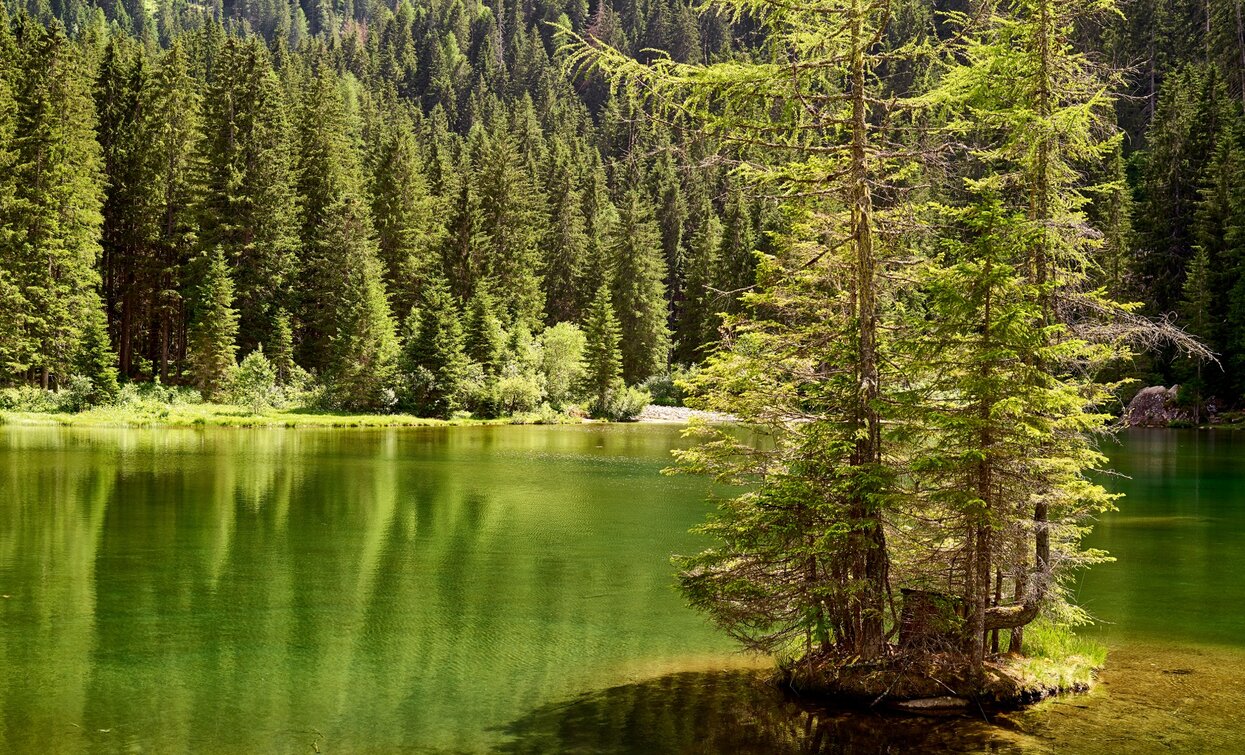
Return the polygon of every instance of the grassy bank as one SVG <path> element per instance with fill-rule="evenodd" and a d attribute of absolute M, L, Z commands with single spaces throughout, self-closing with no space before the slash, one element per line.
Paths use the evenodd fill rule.
<path fill-rule="evenodd" d="M 259 427 L 407 427 L 494 424 L 504 424 L 523 420 L 519 418 L 481 420 L 468 418 L 445 420 L 402 414 L 349 414 L 298 408 L 285 410 L 273 409 L 254 414 L 241 407 L 231 405 L 204 403 L 150 407 L 106 406 L 75 412 L 0 411 L 0 423 L 21 425 L 101 426 L 122 427 L 185 427 L 208 426 Z"/>
<path fill-rule="evenodd" d="M 1060 691 L 1087 690 L 1093 683 L 1095 672 L 1106 664 L 1107 647 L 1099 641 L 1076 634 L 1071 628 L 1038 621 L 1026 628 L 1024 638 L 1026 655 L 1006 658 L 1005 662 L 1024 687 Z M 1006 648 L 1008 639 L 1004 631 L 1000 646 Z"/>

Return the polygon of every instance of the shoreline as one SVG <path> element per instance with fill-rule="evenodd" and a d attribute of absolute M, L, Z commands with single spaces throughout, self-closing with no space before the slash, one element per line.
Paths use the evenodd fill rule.
<path fill-rule="evenodd" d="M 682 407 L 648 406 L 634 421 L 613 423 L 565 414 L 559 415 L 554 423 L 536 413 L 495 418 L 477 418 L 469 417 L 442 419 L 403 414 L 338 413 L 300 408 L 252 414 L 241 407 L 226 404 L 189 403 L 164 405 L 157 408 L 133 409 L 117 406 L 100 407 L 79 412 L 45 412 L 0 410 L 0 425 L 31 426 L 138 428 L 180 428 L 213 427 L 316 429 L 340 428 L 460 427 L 498 425 L 609 424 L 686 424 L 693 419 L 715 422 L 732 422 L 734 417 Z"/>

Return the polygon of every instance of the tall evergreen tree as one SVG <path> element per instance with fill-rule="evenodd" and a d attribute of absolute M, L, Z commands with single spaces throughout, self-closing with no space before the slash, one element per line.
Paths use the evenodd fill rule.
<path fill-rule="evenodd" d="M 622 388 L 622 355 L 620 347 L 622 336 L 620 324 L 614 313 L 610 292 L 607 286 L 602 285 L 598 289 L 586 315 L 584 331 L 586 339 L 585 360 L 585 391 L 591 398 L 593 415 L 604 415 L 611 393 Z"/>
<path fill-rule="evenodd" d="M 109 340 L 107 319 L 102 302 L 97 299 L 97 303 L 86 312 L 86 319 L 82 326 L 82 334 L 74 360 L 73 373 L 91 380 L 92 394 L 89 398 L 92 403 L 107 403 L 116 399 L 119 391 L 118 380 L 117 358 Z"/>
<path fill-rule="evenodd" d="M 436 279 L 426 288 L 419 308 L 412 311 L 405 328 L 406 340 L 403 351 L 402 367 L 409 383 L 403 408 L 428 416 L 447 417 L 458 407 L 462 381 L 467 364 L 461 324 L 457 307 L 446 283 L 442 280 Z"/>
<path fill-rule="evenodd" d="M 658 228 L 649 207 L 634 188 L 624 198 L 619 209 L 619 218 L 612 230 L 610 238 L 613 274 L 613 299 L 622 331 L 623 377 L 629 383 L 637 383 L 652 375 L 661 373 L 667 365 L 670 347 L 665 290 L 666 265 Z"/>
<path fill-rule="evenodd" d="M 14 189 L 7 220 L 14 282 L 22 291 L 28 307 L 22 320 L 22 339 L 29 350 L 23 358 L 43 387 L 67 376 L 86 322 L 95 306 L 98 274 L 95 266 L 99 255 L 102 193 L 100 150 L 94 136 L 94 111 L 83 72 L 82 53 L 71 44 L 58 21 L 45 29 L 28 17 L 18 17 L 16 32 L 16 83 L 14 93 L 13 165 Z"/>
<path fill-rule="evenodd" d="M 543 193 L 528 170 L 513 136 L 501 126 L 480 141 L 478 154 L 473 156 L 473 183 L 479 199 L 479 220 L 483 241 L 474 251 L 472 262 L 475 280 L 492 279 L 495 294 L 504 307 L 507 321 L 523 321 L 533 326 L 543 320 L 544 300 L 540 276 L 540 244 L 545 232 L 544 199 Z"/>
<path fill-rule="evenodd" d="M 190 332 L 190 360 L 192 377 L 205 399 L 214 400 L 222 398 L 228 388 L 230 379 L 236 366 L 237 341 L 239 317 L 234 307 L 234 288 L 222 249 L 217 248 L 209 258 L 203 275 Z"/>
<path fill-rule="evenodd" d="M 372 210 L 375 221 L 380 257 L 384 265 L 386 285 L 396 311 L 407 311 L 418 299 L 421 290 L 428 280 L 442 274 L 438 253 L 444 228 L 443 219 L 437 216 L 441 205 L 428 189 L 409 118 L 399 112 L 391 112 L 382 124 L 371 192 Z M 389 105 L 396 111 L 397 105 Z"/>
<path fill-rule="evenodd" d="M 238 280 L 242 343 L 248 349 L 267 338 L 270 319 L 276 308 L 292 305 L 291 291 L 296 273 L 294 261 L 298 241 L 289 129 L 285 96 L 266 49 L 255 40 L 229 38 L 213 62 L 212 78 L 203 101 L 203 160 L 205 171 L 200 222 L 200 239 L 205 248 L 223 247 Z"/>

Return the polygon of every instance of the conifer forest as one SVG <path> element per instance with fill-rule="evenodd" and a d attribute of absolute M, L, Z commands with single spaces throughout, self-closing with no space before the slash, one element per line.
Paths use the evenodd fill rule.
<path fill-rule="evenodd" d="M 738 311 L 762 260 L 792 236 L 781 192 L 760 190 L 747 167 L 777 157 L 785 146 L 759 137 L 740 143 L 701 126 L 690 112 L 652 118 L 643 95 L 611 84 L 609 74 L 574 63 L 576 39 L 608 47 L 637 62 L 723 63 L 761 60 L 774 53 L 764 3 L 699 6 L 683 3 L 343 3 L 9 2 L 0 39 L 0 218 L 0 369 L 4 383 L 55 387 L 85 375 L 110 392 L 113 378 L 219 388 L 220 371 L 262 345 L 284 377 L 295 366 L 322 381 L 330 405 L 390 409 L 417 372 L 424 388 L 402 399 L 435 408 L 443 391 L 462 409 L 493 400 L 458 385 L 509 364 L 522 375 L 525 344 L 559 322 L 586 328 L 597 289 L 606 284 L 620 329 L 621 376 L 630 384 L 706 359 L 722 336 L 720 314 Z M 1063 81 L 1056 97 L 1082 97 L 1094 142 L 1069 158 L 1090 255 L 1084 268 L 1090 285 L 1199 337 L 1216 357 L 1208 361 L 1162 346 L 1131 363 L 1119 376 L 1185 387 L 1181 400 L 1232 410 L 1245 392 L 1245 157 L 1245 22 L 1235 0 L 1184 3 L 1140 0 L 1077 14 L 1055 1 L 1061 57 L 1100 69 L 1103 85 Z M 1020 43 L 983 18 L 992 4 L 888 1 L 876 46 L 878 98 L 931 99 L 945 82 L 946 55 L 971 55 L 956 34 L 1003 35 L 974 41 L 979 53 Z M 955 141 L 932 124 L 967 116 L 930 99 L 919 130 L 905 125 L 892 138 L 929 155 Z M 416 345 L 424 312 L 429 334 L 456 318 L 459 336 L 437 339 L 438 354 Z M 938 181 L 952 187 L 961 173 L 982 173 L 945 149 Z M 996 83 L 1023 85 L 1021 69 L 998 67 Z M 902 200 L 912 206 L 939 198 L 932 187 Z"/>
<path fill-rule="evenodd" d="M 1094 610 L 1077 601 L 1083 574 L 1113 557 L 1089 539 L 1096 521 L 1127 505 L 1107 473 L 1114 431 L 1139 418 L 1139 399 L 1159 394 L 1165 425 L 1227 426 L 1245 419 L 1245 0 L 391 0 L 5 0 L 0 12 L 0 410 L 65 412 L 185 397 L 257 416 L 270 409 L 475 422 L 524 417 L 538 423 L 633 419 L 656 403 L 696 413 L 666 472 L 708 478 L 716 508 L 674 558 L 681 597 L 739 646 L 776 661 L 786 687 L 838 699 L 951 699 L 1011 705 L 1088 686 L 1103 657 L 1073 644 Z"/>

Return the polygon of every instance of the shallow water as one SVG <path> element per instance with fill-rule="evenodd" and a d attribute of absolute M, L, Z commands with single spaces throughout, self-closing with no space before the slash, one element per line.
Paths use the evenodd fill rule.
<path fill-rule="evenodd" d="M 149 751 L 274 752 L 510 751 L 515 752 L 897 752 L 901 751 L 1096 752 L 1245 751 L 1245 593 L 1245 442 L 1204 433 L 1139 433 L 1111 452 L 1129 500 L 1100 524 L 1093 541 L 1122 560 L 1095 570 L 1081 585 L 1081 597 L 1106 624 L 1096 629 L 1112 646 L 1109 670 L 1093 695 L 1060 699 L 997 721 L 881 717 L 806 707 L 761 682 L 754 662 L 733 654 L 729 643 L 681 603 L 672 583 L 668 554 L 698 547 L 686 530 L 705 515 L 703 480 L 658 476 L 679 439 L 677 428 L 654 425 L 373 430 L 150 430 L 0 427 L 0 750 L 7 752 Z"/>

